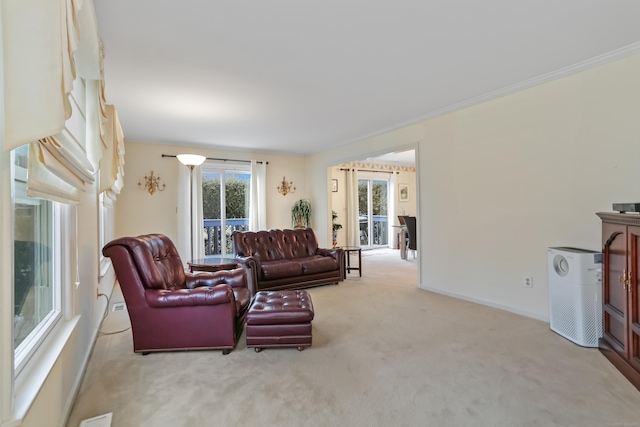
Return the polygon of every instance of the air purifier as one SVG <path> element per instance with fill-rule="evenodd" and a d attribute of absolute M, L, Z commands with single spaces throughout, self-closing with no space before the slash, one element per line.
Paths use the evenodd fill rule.
<path fill-rule="evenodd" d="M 549 298 L 550 308 L 550 326 L 551 330 L 581 346 L 588 347 L 598 347 L 598 340 L 602 335 L 602 254 L 595 251 L 570 247 L 549 247 L 548 253 Z"/>

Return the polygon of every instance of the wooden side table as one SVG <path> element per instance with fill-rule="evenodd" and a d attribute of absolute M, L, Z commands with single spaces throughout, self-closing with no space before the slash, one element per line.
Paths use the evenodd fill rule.
<path fill-rule="evenodd" d="M 345 258 L 345 279 L 346 277 L 346 273 L 350 273 L 353 270 L 357 270 L 359 273 L 359 277 L 362 277 L 362 270 L 361 251 L 361 247 L 341 247 L 343 250 Z M 358 255 L 358 264 L 356 268 L 356 266 L 352 266 L 350 261 L 351 257 L 351 253 L 355 253 L 356 251 Z"/>
<path fill-rule="evenodd" d="M 238 267 L 238 261 L 232 258 L 227 258 L 218 256 L 214 256 L 190 261 L 187 263 L 189 268 L 190 272 L 201 271 L 214 272 L 222 270 L 229 270 L 234 269 Z"/>

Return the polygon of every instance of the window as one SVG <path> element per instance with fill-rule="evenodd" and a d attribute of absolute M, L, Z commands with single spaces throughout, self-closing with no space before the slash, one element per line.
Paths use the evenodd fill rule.
<path fill-rule="evenodd" d="M 236 230 L 247 231 L 249 223 L 249 204 L 251 173 L 249 167 L 231 167 L 222 165 L 204 164 L 202 168 L 202 189 L 205 247 L 205 256 L 218 255 L 228 255 L 232 254 L 231 234 Z"/>
<path fill-rule="evenodd" d="M 14 346 L 16 373 L 17 375 L 38 346 L 61 317 L 61 267 L 59 245 L 60 239 L 59 233 L 55 231 L 61 228 L 53 226 L 59 222 L 60 212 L 58 203 L 40 199 L 31 198 L 26 195 L 26 183 L 28 155 L 28 144 L 13 151 L 12 171 L 13 195 L 12 203 L 14 240 Z"/>

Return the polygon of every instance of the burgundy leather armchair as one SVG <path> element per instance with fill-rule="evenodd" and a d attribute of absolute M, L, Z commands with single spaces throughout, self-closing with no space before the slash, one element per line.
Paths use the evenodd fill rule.
<path fill-rule="evenodd" d="M 177 250 L 169 238 L 161 234 L 150 234 L 136 237 L 124 237 L 112 241 L 103 248 L 103 254 L 111 260 L 125 300 L 132 326 L 134 351 L 145 354 L 155 351 L 209 349 L 222 349 L 224 354 L 228 354 L 235 346 L 242 329 L 244 319 L 250 300 L 247 277 L 244 269 L 225 270 L 216 272 L 201 272 L 191 273 L 185 271 Z"/>

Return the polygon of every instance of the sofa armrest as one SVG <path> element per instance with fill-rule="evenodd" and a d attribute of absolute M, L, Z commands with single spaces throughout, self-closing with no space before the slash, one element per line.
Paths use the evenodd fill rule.
<path fill-rule="evenodd" d="M 322 256 L 329 256 L 333 257 L 336 261 L 342 274 L 341 275 L 341 280 L 344 280 L 346 277 L 344 250 L 341 248 L 335 248 L 329 249 L 323 248 L 319 248 L 316 253 Z"/>
<path fill-rule="evenodd" d="M 246 271 L 240 267 L 236 269 L 228 270 L 222 270 L 214 272 L 198 271 L 193 273 L 189 272 L 185 272 L 186 285 L 188 289 L 193 289 L 203 287 L 212 287 L 223 284 L 231 286 L 233 288 L 248 288 L 248 283 Z"/>
<path fill-rule="evenodd" d="M 248 287 L 252 296 L 255 295 L 257 287 L 258 279 L 259 275 L 261 275 L 260 262 L 258 259 L 252 256 L 245 257 L 243 256 L 236 256 L 235 258 L 240 266 L 247 272 L 248 279 Z"/>
<path fill-rule="evenodd" d="M 343 257 L 343 250 L 340 248 L 324 249 L 326 248 L 320 248 L 316 251 L 317 255 L 326 256 L 330 256 L 334 258 L 339 264 Z"/>
<path fill-rule="evenodd" d="M 231 287 L 227 285 L 221 285 L 214 287 L 202 287 L 194 289 L 180 289 L 176 290 L 150 289 L 146 290 L 145 295 L 145 299 L 150 307 L 159 308 L 165 308 L 187 306 L 200 306 L 217 305 L 235 303 L 235 299 L 233 291 Z"/>

